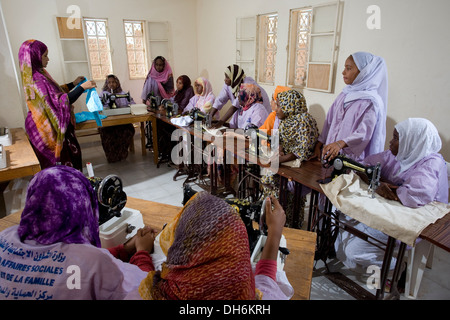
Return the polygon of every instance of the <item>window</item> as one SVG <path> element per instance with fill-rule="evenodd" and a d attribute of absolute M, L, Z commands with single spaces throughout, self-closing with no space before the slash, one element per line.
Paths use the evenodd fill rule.
<path fill-rule="evenodd" d="M 267 14 L 258 16 L 258 28 L 259 32 L 258 37 L 258 76 L 258 82 L 270 84 L 274 84 L 275 70 L 275 61 L 277 50 L 277 34 L 278 14 Z"/>
<path fill-rule="evenodd" d="M 337 47 L 336 40 L 338 19 L 339 15 L 339 1 L 333 3 L 305 8 L 291 10 L 290 23 L 289 46 L 288 75 L 288 85 L 301 88 L 306 88 L 319 91 L 328 92 L 332 92 L 332 81 L 334 77 L 335 59 Z"/>
<path fill-rule="evenodd" d="M 256 35 L 256 31 L 257 25 L 256 16 L 250 16 L 252 17 L 236 18 L 236 64 L 240 66 L 244 71 L 246 76 L 250 77 L 255 78 L 255 69 Z"/>
<path fill-rule="evenodd" d="M 84 19 L 89 57 L 89 63 L 91 71 L 91 75 L 94 80 L 104 80 L 108 74 L 112 74 L 113 72 L 108 30 L 106 19 Z"/>
<path fill-rule="evenodd" d="M 144 30 L 144 22 L 140 21 L 124 21 L 125 37 L 129 71 L 129 75 L 130 79 L 145 79 L 148 72 L 148 64 L 146 50 Z"/>

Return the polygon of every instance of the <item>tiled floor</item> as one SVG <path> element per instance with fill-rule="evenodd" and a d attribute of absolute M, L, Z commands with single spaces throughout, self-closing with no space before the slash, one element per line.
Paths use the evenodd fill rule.
<path fill-rule="evenodd" d="M 99 135 L 79 138 L 82 149 L 84 162 L 92 162 L 95 176 L 104 177 L 110 174 L 116 174 L 122 179 L 124 190 L 128 196 L 177 206 L 181 206 L 183 196 L 182 185 L 185 177 L 178 177 L 177 181 L 172 181 L 175 170 L 166 164 L 162 164 L 158 169 L 153 162 L 153 153 L 148 151 L 146 156 L 142 156 L 140 150 L 140 137 L 138 129 L 135 136 L 136 153 L 129 155 L 126 160 L 118 163 L 108 164 L 102 148 Z M 441 249 L 437 248 L 435 250 L 432 269 L 426 269 L 417 298 L 421 300 L 436 299 L 450 299 L 450 254 Z M 350 300 L 355 299 L 323 275 L 325 268 L 323 262 L 318 261 L 313 276 L 311 295 L 311 300 Z M 346 275 L 360 285 L 366 289 L 367 276 L 358 275 L 348 270 L 337 260 L 330 260 L 328 265 L 332 271 L 339 271 Z M 402 295 L 401 299 L 407 299 Z"/>

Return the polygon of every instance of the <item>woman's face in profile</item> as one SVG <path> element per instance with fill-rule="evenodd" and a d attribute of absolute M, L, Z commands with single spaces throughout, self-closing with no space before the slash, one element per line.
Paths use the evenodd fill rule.
<path fill-rule="evenodd" d="M 389 148 L 391 152 L 394 156 L 397 156 L 399 147 L 399 136 L 398 131 L 394 128 L 393 136 L 389 144 Z"/>
<path fill-rule="evenodd" d="M 44 54 L 42 56 L 42 64 L 43 68 L 46 68 L 48 64 L 49 60 L 48 55 L 48 50 L 46 50 Z"/>
<path fill-rule="evenodd" d="M 358 69 L 354 61 L 352 56 L 349 56 L 346 60 L 344 69 L 342 73 L 343 77 L 343 79 L 346 85 L 351 85 L 354 81 L 358 75 L 360 71 Z"/>

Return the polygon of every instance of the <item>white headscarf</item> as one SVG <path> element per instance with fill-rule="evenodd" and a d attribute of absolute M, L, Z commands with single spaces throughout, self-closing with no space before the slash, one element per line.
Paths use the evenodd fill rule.
<path fill-rule="evenodd" d="M 438 131 L 434 125 L 429 120 L 421 118 L 410 118 L 397 124 L 395 127 L 399 135 L 399 149 L 396 158 L 400 163 L 400 170 L 398 173 L 404 172 L 416 163 L 432 153 L 436 153 L 440 151 L 442 144 Z"/>
<path fill-rule="evenodd" d="M 350 102 L 357 100 L 366 99 L 371 100 L 374 106 L 377 116 L 377 122 L 370 145 L 369 154 L 375 154 L 383 151 L 386 138 L 386 123 L 387 111 L 388 89 L 388 83 L 387 68 L 383 58 L 366 52 L 355 52 L 352 56 L 358 69 L 360 72 L 351 85 L 347 85 L 343 90 L 346 95 L 344 102 L 344 107 Z"/>

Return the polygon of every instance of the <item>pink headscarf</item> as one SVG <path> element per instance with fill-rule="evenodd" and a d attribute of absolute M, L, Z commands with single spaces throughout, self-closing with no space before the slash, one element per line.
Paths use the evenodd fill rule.
<path fill-rule="evenodd" d="M 162 98 L 167 99 L 173 96 L 173 92 L 166 92 L 166 90 L 165 85 L 170 78 L 173 77 L 173 73 L 171 68 L 167 60 L 160 56 L 159 56 L 154 59 L 151 68 L 147 76 L 146 80 L 150 77 L 156 81 Z M 164 63 L 164 69 L 162 72 L 158 72 L 155 67 L 155 62 L 157 59 L 161 59 Z"/>

